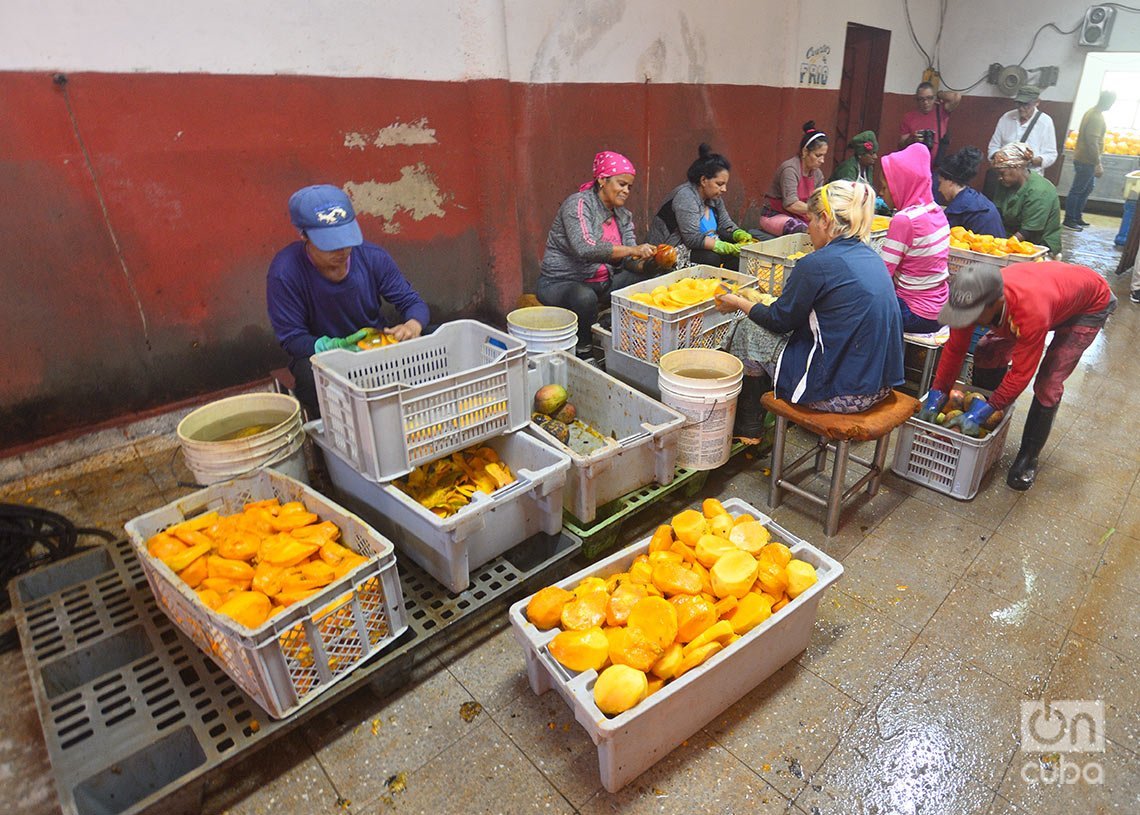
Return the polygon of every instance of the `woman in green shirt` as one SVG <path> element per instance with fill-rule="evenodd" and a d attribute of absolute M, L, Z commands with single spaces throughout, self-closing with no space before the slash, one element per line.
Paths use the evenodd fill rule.
<path fill-rule="evenodd" d="M 835 166 L 829 181 L 843 180 L 852 181 L 861 181 L 874 187 L 874 166 L 878 152 L 878 145 L 876 136 L 873 131 L 868 130 L 856 134 L 850 141 L 848 145 L 853 152 L 847 159 Z"/>
<path fill-rule="evenodd" d="M 994 202 L 999 212 L 1008 235 L 1023 240 L 1048 247 L 1051 255 L 1059 256 L 1061 252 L 1061 223 L 1059 199 L 1056 187 L 1041 175 L 1028 172 L 1033 152 L 1025 143 L 1011 143 L 1003 147 L 993 156 L 992 165 L 998 172 L 1000 184 L 994 196 Z"/>

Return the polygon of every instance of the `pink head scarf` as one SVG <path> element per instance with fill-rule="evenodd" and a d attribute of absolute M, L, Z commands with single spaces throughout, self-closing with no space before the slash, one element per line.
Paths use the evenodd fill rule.
<path fill-rule="evenodd" d="M 584 191 L 590 188 L 596 180 L 620 174 L 636 175 L 636 171 L 629 159 L 618 153 L 611 151 L 601 151 L 594 156 L 592 180 L 580 186 L 580 191 Z"/>

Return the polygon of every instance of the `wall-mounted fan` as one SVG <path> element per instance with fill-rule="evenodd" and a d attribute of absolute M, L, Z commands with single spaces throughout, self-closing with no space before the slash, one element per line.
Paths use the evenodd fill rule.
<path fill-rule="evenodd" d="M 1010 65 L 1004 66 L 999 63 L 992 63 L 989 68 L 987 79 L 989 83 L 995 85 L 1002 94 L 1008 97 L 1014 97 L 1023 85 L 1030 84 L 1042 89 L 1056 84 L 1059 76 L 1059 69 L 1055 66 L 1051 66 L 1027 69 L 1019 65 Z"/>

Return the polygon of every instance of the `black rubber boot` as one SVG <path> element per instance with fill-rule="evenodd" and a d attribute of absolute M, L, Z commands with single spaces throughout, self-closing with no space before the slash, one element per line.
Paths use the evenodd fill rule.
<path fill-rule="evenodd" d="M 771 379 L 767 376 L 750 376 L 744 375 L 742 383 L 742 388 L 738 397 L 733 430 L 733 436 L 748 440 L 760 440 L 764 433 L 764 411 L 760 403 L 761 396 L 771 388 Z"/>
<path fill-rule="evenodd" d="M 1033 486 L 1037 473 L 1039 455 L 1047 441 L 1059 405 L 1051 407 L 1043 407 L 1035 397 L 1030 406 L 1024 429 L 1020 448 L 1007 476 L 1007 485 L 1014 490 L 1024 491 Z"/>
<path fill-rule="evenodd" d="M 997 389 L 1003 379 L 1007 369 L 1006 367 L 994 368 L 979 368 L 975 367 L 972 376 L 972 384 L 977 387 L 985 389 L 992 392 Z"/>

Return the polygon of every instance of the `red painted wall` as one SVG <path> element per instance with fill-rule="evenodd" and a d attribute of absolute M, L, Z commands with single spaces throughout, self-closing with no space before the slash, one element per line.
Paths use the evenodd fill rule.
<path fill-rule="evenodd" d="M 0 383 L 0 450 L 14 447 L 263 377 L 286 360 L 271 334 L 264 307 L 264 273 L 272 254 L 295 237 L 285 212 L 288 195 L 303 184 L 398 180 L 402 168 L 423 163 L 442 193 L 443 217 L 416 218 L 399 210 L 389 224 L 362 214 L 365 236 L 386 246 L 432 308 L 434 320 L 474 315 L 499 324 L 520 293 L 534 288 L 547 231 L 560 202 L 589 176 L 593 153 L 606 148 L 626 152 L 640 170 L 630 205 L 642 235 L 662 197 L 681 181 L 700 141 L 708 141 L 734 164 L 726 202 L 737 221 L 753 227 L 775 166 L 794 153 L 805 119 L 832 128 L 839 97 L 834 91 L 748 86 L 619 84 L 528 85 L 496 81 L 445 83 L 369 79 L 133 74 L 74 74 L 62 88 L 45 73 L 0 73 L 0 204 L 9 216 L 0 220 L 0 285 L 8 302 L 0 335 L 9 365 Z M 357 149 L 344 146 L 344 135 L 422 119 L 436 131 L 437 144 Z M 955 117 L 953 142 L 985 145 L 997 117 L 1009 102 L 969 97 Z M 892 133 L 911 96 L 887 95 L 881 131 Z M 1059 123 L 1068 120 L 1067 108 L 1044 105 Z"/>

